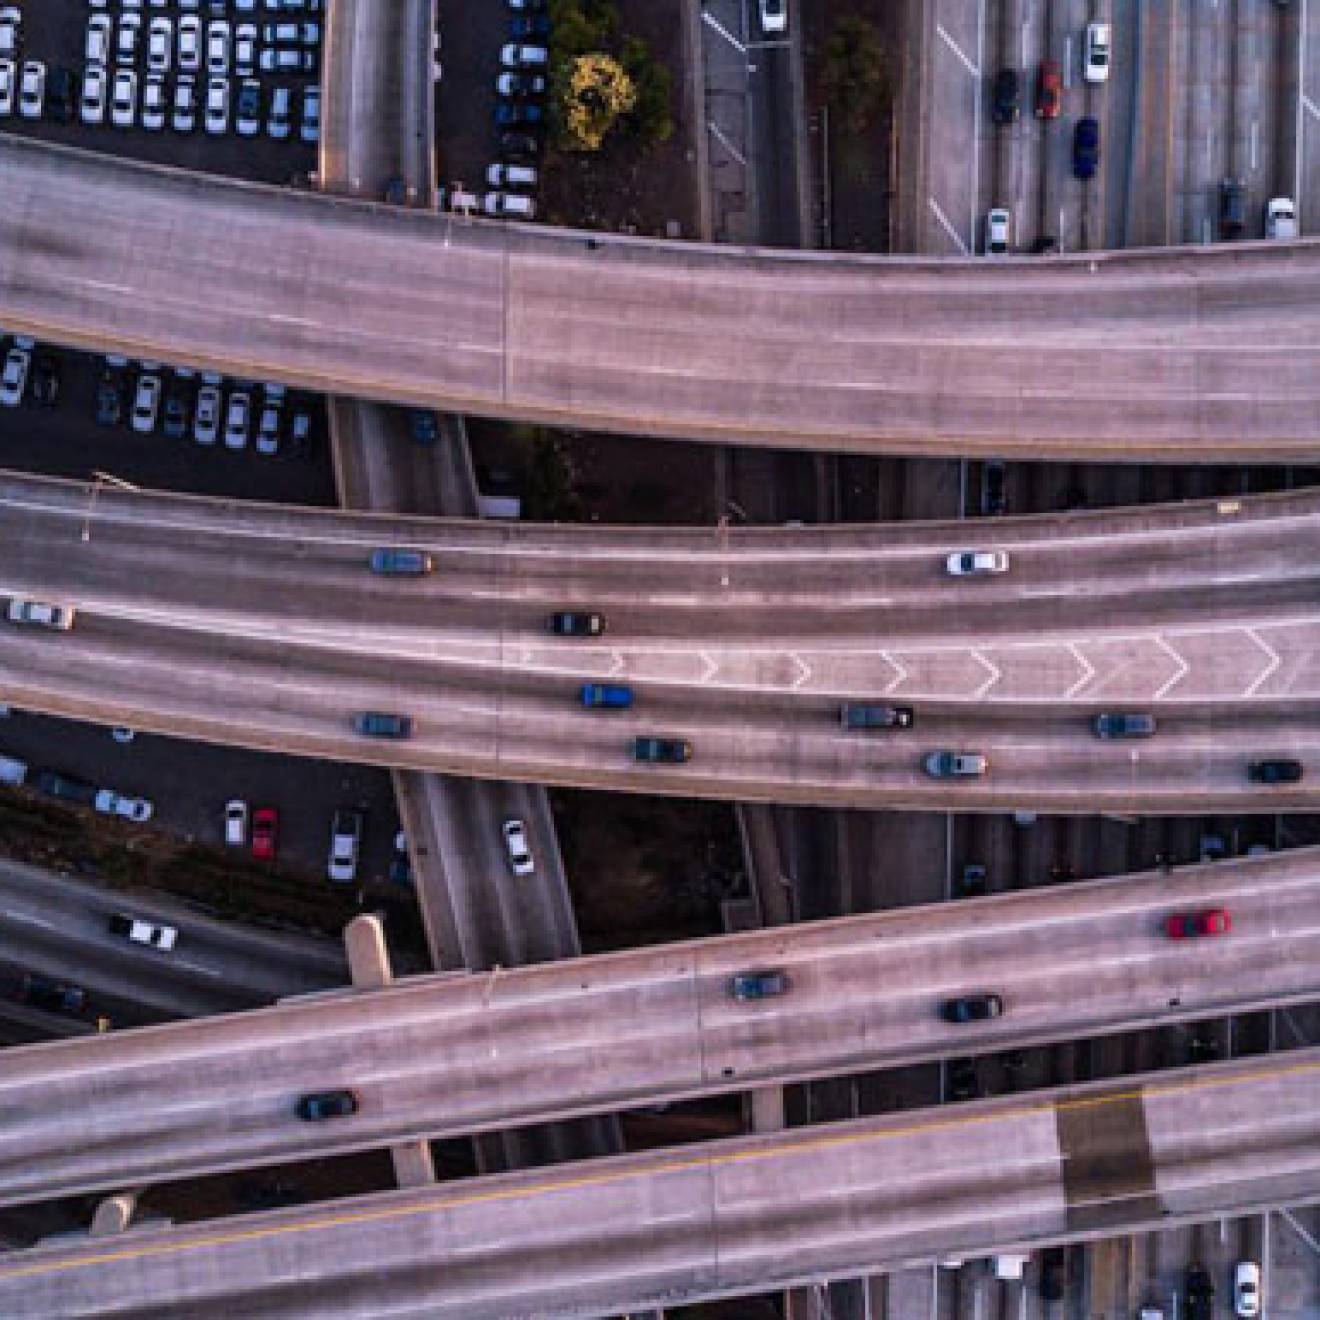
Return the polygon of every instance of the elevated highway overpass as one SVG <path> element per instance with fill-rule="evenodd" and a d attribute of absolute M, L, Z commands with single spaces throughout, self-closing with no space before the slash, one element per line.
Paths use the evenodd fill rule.
<path fill-rule="evenodd" d="M 0 1310 L 9 1317 L 242 1315 L 344 1317 L 372 1313 L 461 1320 L 612 1315 L 636 1306 L 675 1304 L 934 1260 L 1175 1225 L 1226 1213 L 1242 1213 L 1320 1199 L 1320 1051 L 1311 1051 L 757 1137 L 518 1173 L 172 1229 L 142 1229 L 112 1241 L 63 1243 L 0 1256 Z"/>
<path fill-rule="evenodd" d="M 471 975 L 413 977 L 380 991 L 317 997 L 235 1015 L 6 1051 L 0 1091 L 0 1205 L 352 1151 L 422 1137 L 450 1137 L 828 1075 L 846 1074 L 1259 1009 L 1320 998 L 1320 850 L 1310 849 L 1114 880 L 1105 880 Z M 360 1094 L 360 1113 L 342 1123 L 300 1123 L 293 1115 L 298 1095 L 343 1086 Z M 1167 914 L 1214 906 L 1231 911 L 1232 935 L 1178 944 L 1162 931 Z M 988 1024 L 950 1025 L 939 1017 L 941 1000 L 983 990 L 1001 994 L 1005 1014 Z M 732 974 L 762 967 L 785 969 L 792 986 L 783 998 L 739 1003 L 728 994 Z M 76 1115 L 79 1139 L 70 1142 L 70 1115 Z"/>
<path fill-rule="evenodd" d="M 741 251 L 478 221 L 199 175 L 0 135 L 0 324 L 43 339 L 366 398 L 591 429 L 712 441 L 871 451 L 1147 461 L 1310 461 L 1320 449 L 1320 242 L 1243 244 L 992 262 Z"/>
<path fill-rule="evenodd" d="M 1306 493 L 1105 513 L 948 524 L 727 531 L 502 526 L 228 503 L 11 476 L 0 478 L 0 592 L 69 601 L 80 611 L 72 632 L 0 627 L 0 698 L 28 709 L 286 752 L 485 777 L 746 800 L 1001 810 L 1168 812 L 1313 809 L 1320 749 L 1320 495 Z M 914 703 L 913 729 L 873 734 L 843 731 L 838 706 L 847 699 Z M 1153 739 L 1103 742 L 1090 729 L 1096 711 L 1155 711 L 1161 726 Z M 984 580 L 947 577 L 945 554 L 970 543 L 1007 551 L 1010 571 Z M 367 571 L 372 548 L 413 544 L 433 554 L 434 574 L 390 579 Z M 630 757 L 633 737 L 648 734 L 690 738 L 695 752 L 688 765 L 639 765 Z M 603 610 L 607 633 L 584 642 L 548 636 L 545 615 L 563 607 Z M 979 779 L 933 779 L 923 764 L 939 748 L 988 754 L 990 773 Z M 584 711 L 576 693 L 585 680 L 630 682 L 637 696 L 631 711 Z M 368 709 L 410 714 L 414 735 L 403 742 L 359 737 L 351 714 Z M 1300 758 L 1310 777 L 1272 789 L 1248 781 L 1247 764 L 1260 756 Z"/>

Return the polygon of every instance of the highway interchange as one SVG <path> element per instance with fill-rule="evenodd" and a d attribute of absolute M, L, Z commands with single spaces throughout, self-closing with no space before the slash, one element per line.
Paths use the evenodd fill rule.
<path fill-rule="evenodd" d="M 5 513 L 21 547 L 0 587 L 78 600 L 78 632 L 5 648 L 22 705 L 192 735 L 469 774 L 744 798 L 972 809 L 1307 810 L 1312 791 L 1249 788 L 1242 767 L 1259 754 L 1314 756 L 1314 505 L 1305 497 L 993 524 L 993 542 L 1014 555 L 1007 582 L 951 584 L 930 569 L 976 532 L 944 527 L 701 536 L 517 532 L 391 518 L 386 539 L 344 519 L 301 525 L 290 510 L 208 509 L 87 491 L 42 495 L 7 480 Z M 222 345 L 144 277 L 126 229 L 99 254 L 9 231 L 51 271 L 72 258 L 87 301 L 48 336 L 213 365 L 246 338 L 261 345 L 260 374 L 385 398 L 558 420 L 677 435 L 835 448 L 1162 457 L 1311 457 L 1317 436 L 1313 248 L 1101 259 L 1043 279 L 1019 266 L 1012 310 L 996 314 L 1004 278 L 964 269 L 946 306 L 927 267 L 858 262 L 808 267 L 630 245 L 445 224 L 442 284 L 473 349 L 410 331 L 433 314 L 413 283 L 392 295 L 404 336 L 436 357 L 402 377 L 394 325 L 363 298 L 361 334 L 340 358 L 324 332 L 345 310 L 318 296 L 285 313 L 294 269 L 310 289 L 314 263 L 289 240 L 264 291 L 230 265 L 210 266 L 235 334 Z M 0 1194 L 22 1199 L 287 1159 L 299 1141 L 320 1152 L 457 1132 L 947 1054 L 946 1027 L 918 1010 L 925 996 L 981 967 L 1012 986 L 1012 1012 L 963 1053 L 1314 998 L 1312 859 L 1299 854 L 881 918 L 897 944 L 877 978 L 858 925 L 816 926 L 687 951 L 677 948 L 398 988 L 6 1056 L 25 1077 L 25 1116 L 53 1142 L 49 1161 L 0 1161 Z M 592 1314 L 863 1272 L 949 1254 L 1100 1234 L 1317 1198 L 1315 1060 L 1305 1054 L 1213 1078 L 1142 1080 L 1087 1097 L 1037 1096 L 890 1122 L 874 1158 L 866 1141 L 886 1123 L 613 1162 L 598 1173 L 518 1174 L 471 1189 L 394 1195 L 208 1229 L 137 1233 L 120 1248 L 51 1247 L 0 1262 L 0 1308 L 8 1313 L 362 1313 L 388 1293 L 398 1315 Z M 692 767 L 638 773 L 616 758 L 618 721 L 573 765 L 562 741 L 576 680 L 623 677 L 666 727 L 698 741 Z M 877 695 L 919 702 L 921 730 L 991 749 L 990 782 L 947 786 L 923 778 L 911 741 L 858 742 L 825 725 L 842 699 Z M 110 223 L 144 224 L 121 189 L 141 186 L 155 218 L 216 203 L 205 251 L 225 262 L 224 230 L 262 209 L 262 240 L 309 198 L 189 180 L 113 178 Z M 381 1079 L 354 1133 L 288 1131 L 287 1097 L 323 1084 L 334 1067 L 318 1015 L 356 1020 Z M 476 873 L 507 786 L 414 775 L 410 836 Z M 550 866 L 535 927 L 505 928 L 507 899 L 450 918 L 448 966 L 505 946 L 504 963 L 572 951 L 572 913 L 555 909 L 563 866 L 544 823 Z M 374 431 L 336 449 L 341 491 L 368 491 L 377 506 L 444 512 L 435 467 Z M 409 1021 L 471 1042 L 472 1080 L 452 1114 L 428 1081 L 375 1054 L 387 1016 L 425 1000 L 434 1018 Z M 856 325 L 821 324 L 830 355 L 721 331 L 721 299 L 745 297 L 772 327 L 785 305 L 747 276 L 797 284 L 790 312 L 858 290 Z M 378 617 L 381 595 L 351 580 L 376 542 L 434 545 L 439 574 Z M 593 994 L 637 1031 L 638 1074 L 596 1094 L 560 1054 L 619 1043 L 576 997 Z M 1179 896 L 1233 906 L 1234 940 L 1170 956 L 1156 916 Z M 48 1118 L 56 1073 L 72 1094 L 105 1083 L 106 1138 L 72 1153 Z M 732 1005 L 726 975 L 763 948 L 794 967 L 794 993 L 784 1005 Z M 536 624 L 570 590 L 611 619 L 607 638 L 566 658 Z M 412 744 L 370 749 L 344 735 L 345 701 L 425 712 Z M 864 283 L 900 295 L 937 355 L 874 337 Z M 1121 702 L 1158 713 L 1155 743 L 1102 748 L 1086 721 Z M 9 250 L 0 295 L 6 325 L 51 302 Z M 698 1052 L 697 1082 L 660 1079 L 691 1050 L 646 1044 L 652 1022 L 718 1037 Z M 639 328 L 635 283 L 671 291 L 683 314 L 662 335 Z M 582 374 L 545 332 L 571 284 Z M 350 208 L 347 227 L 400 246 L 403 217 Z M 215 1072 L 183 1073 L 174 1045 L 210 1030 Z M 345 135 L 366 118 L 359 83 L 325 108 Z M 871 358 L 893 371 L 902 407 L 877 419 Z M 901 982 L 899 1017 L 868 1029 L 866 1005 Z M 344 67 L 358 69 L 382 33 L 359 21 Z M 275 1039 L 283 1069 L 236 1097 L 233 1077 L 262 1072 Z M 1071 310 L 1103 278 L 1106 325 Z M 707 316 L 698 365 L 673 332 Z M 632 982 L 569 985 L 592 966 L 616 968 Z M 527 994 L 535 984 L 556 1003 L 553 1036 Z M 383 685 L 364 668 L 383 646 L 396 670 Z M 124 1165 L 124 1127 L 142 1119 L 136 1164 Z M 600 341 L 596 295 L 614 301 L 608 345 Z M 1090 378 L 1128 383 L 1119 401 L 1090 393 Z M 142 326 L 144 296 L 174 324 Z M 98 560 L 69 553 L 75 523 Z M 777 388 L 789 365 L 815 387 Z M 182 1101 L 191 1126 L 172 1130 L 168 1115 Z M 282 617 L 294 581 L 305 608 Z M 840 985 L 862 995 L 840 1015 Z M 1114 1157 L 1134 1167 L 1115 1187 Z"/>

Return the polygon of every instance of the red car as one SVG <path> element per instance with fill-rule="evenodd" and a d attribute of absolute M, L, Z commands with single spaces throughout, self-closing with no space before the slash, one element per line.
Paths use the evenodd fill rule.
<path fill-rule="evenodd" d="M 1212 909 L 1197 912 L 1173 914 L 1166 919 L 1165 925 L 1166 933 L 1170 938 L 1178 939 L 1227 934 L 1231 929 L 1231 920 L 1228 912 L 1223 909 Z"/>
<path fill-rule="evenodd" d="M 278 828 L 278 813 L 275 808 L 263 807 L 255 810 L 252 817 L 251 836 L 251 845 L 252 855 L 255 859 L 270 861 L 275 860 Z"/>
<path fill-rule="evenodd" d="M 1062 83 L 1059 66 L 1056 61 L 1047 59 L 1041 62 L 1038 73 L 1035 102 L 1035 114 L 1038 118 L 1049 119 L 1058 117 L 1061 111 Z"/>

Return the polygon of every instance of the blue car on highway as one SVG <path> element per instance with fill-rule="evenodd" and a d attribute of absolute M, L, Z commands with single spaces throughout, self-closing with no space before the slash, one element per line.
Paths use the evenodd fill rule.
<path fill-rule="evenodd" d="M 633 703 L 633 692 L 629 686 L 620 684 L 598 683 L 586 683 L 580 689 L 580 699 L 583 706 L 589 708 L 622 709 L 630 708 Z"/>

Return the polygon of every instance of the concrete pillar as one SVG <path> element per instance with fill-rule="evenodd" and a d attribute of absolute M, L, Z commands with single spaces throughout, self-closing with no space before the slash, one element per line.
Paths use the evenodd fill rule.
<path fill-rule="evenodd" d="M 393 980 L 391 964 L 380 918 L 372 914 L 363 914 L 352 919 L 345 929 L 344 938 L 351 976 L 355 989 L 378 989 L 389 985 Z"/>
<path fill-rule="evenodd" d="M 138 1193 L 134 1192 L 124 1192 L 102 1199 L 97 1205 L 89 1231 L 89 1236 L 94 1238 L 112 1236 L 123 1232 L 130 1227 L 136 1209 Z"/>

